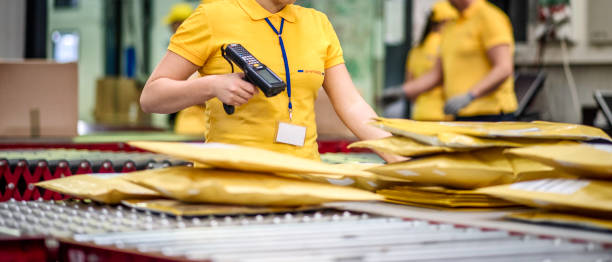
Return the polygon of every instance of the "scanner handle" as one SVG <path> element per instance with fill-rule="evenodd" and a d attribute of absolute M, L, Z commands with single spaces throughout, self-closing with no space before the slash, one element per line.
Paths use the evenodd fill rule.
<path fill-rule="evenodd" d="M 235 107 L 232 105 L 228 105 L 224 103 L 223 102 L 223 107 L 225 111 L 228 115 L 232 115 L 235 111 Z"/>

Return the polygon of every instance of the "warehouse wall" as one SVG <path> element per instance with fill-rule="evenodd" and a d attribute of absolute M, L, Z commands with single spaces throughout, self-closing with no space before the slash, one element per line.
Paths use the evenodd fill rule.
<path fill-rule="evenodd" d="M 544 89 L 541 96 L 537 101 L 537 110 L 543 113 L 543 117 L 547 120 L 576 123 L 581 123 L 583 120 L 581 115 L 577 110 L 572 100 L 567 82 L 566 76 L 562 67 L 557 64 L 551 64 L 544 67 L 544 70 L 548 75 Z M 596 107 L 593 97 L 593 92 L 598 89 L 605 89 L 612 90 L 612 61 L 608 63 L 574 63 L 571 67 L 573 76 L 577 87 L 579 104 L 578 108 L 589 107 Z"/>
<path fill-rule="evenodd" d="M 539 108 L 549 120 L 578 123 L 582 121 L 581 115 L 575 108 L 594 106 L 593 91 L 599 89 L 612 89 L 612 45 L 593 45 L 588 38 L 588 20 L 590 15 L 588 9 L 589 4 L 596 5 L 600 3 L 590 1 L 572 0 L 572 16 L 571 39 L 573 40 L 568 49 L 568 55 L 577 88 L 579 105 L 575 105 L 571 96 L 567 80 L 562 65 L 562 59 L 563 55 L 559 43 L 553 43 L 547 48 L 544 60 L 544 69 L 548 74 L 547 82 L 545 87 L 544 98 L 540 100 Z M 516 60 L 517 66 L 533 66 L 537 52 L 534 33 L 535 25 L 535 20 L 532 16 L 528 34 L 530 43 L 517 45 Z M 610 16 L 606 17 L 599 17 L 596 19 L 604 19 L 612 21 Z"/>
<path fill-rule="evenodd" d="M 23 58 L 24 54 L 25 40 L 25 15 L 26 1 L 22 0 L 1 0 L 0 5 L 0 58 Z"/>
<path fill-rule="evenodd" d="M 348 70 L 356 87 L 364 98 L 370 105 L 374 106 L 376 97 L 382 89 L 384 75 L 382 71 L 384 66 L 384 42 L 382 12 L 383 5 L 383 1 L 371 1 L 337 0 L 333 1 L 323 0 L 312 0 L 306 1 L 302 0 L 297 3 L 307 7 L 312 7 L 323 12 L 327 15 L 335 30 L 342 46 L 345 62 Z"/>
<path fill-rule="evenodd" d="M 96 80 L 104 75 L 104 48 L 103 1 L 95 1 L 89 0 L 79 1 L 79 7 L 71 9 L 58 9 L 54 8 L 54 0 L 48 0 L 49 12 L 48 37 L 56 30 L 75 30 L 79 32 L 80 36 L 80 48 L 78 68 L 79 76 L 79 119 L 88 122 L 93 122 L 93 112 L 95 104 L 95 100 Z M 52 48 L 50 37 L 48 38 L 47 50 L 48 58 L 52 58 Z"/>

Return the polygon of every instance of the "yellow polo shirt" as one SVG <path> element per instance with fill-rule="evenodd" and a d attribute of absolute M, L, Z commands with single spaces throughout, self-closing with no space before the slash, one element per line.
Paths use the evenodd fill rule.
<path fill-rule="evenodd" d="M 511 23 L 506 15 L 496 7 L 484 0 L 477 0 L 462 12 L 457 20 L 449 23 L 442 32 L 441 51 L 444 79 L 444 96 L 448 99 L 456 96 L 465 94 L 489 73 L 492 67 L 487 55 L 487 50 L 496 46 L 506 44 L 510 46 L 512 54 L 514 53 L 514 41 Z M 518 108 L 513 86 L 513 79 L 511 75 L 494 91 L 487 95 L 474 100 L 471 104 L 459 111 L 459 116 L 491 115 L 505 113 L 512 113 Z"/>
<path fill-rule="evenodd" d="M 430 32 L 421 45 L 413 47 L 409 54 L 406 66 L 407 69 L 411 74 L 413 78 L 417 78 L 429 72 L 434 67 L 437 60 L 438 59 L 441 37 L 439 32 Z M 445 116 L 443 109 L 445 101 L 442 90 L 442 87 L 438 86 L 430 90 L 419 95 L 413 104 L 412 111 L 412 119 L 422 121 L 440 121 L 445 120 Z"/>
<path fill-rule="evenodd" d="M 206 102 L 206 112 L 207 117 L 205 138 L 207 142 L 221 142 L 253 146 L 312 159 L 319 159 L 314 108 L 314 103 L 318 89 L 322 86 L 325 69 L 344 63 L 342 50 L 335 32 L 326 15 L 315 10 L 295 5 L 288 5 L 276 14 L 272 14 L 259 5 L 255 0 L 223 0 L 199 6 L 190 18 L 186 20 L 172 38 L 168 49 L 201 67 L 198 72 L 203 75 L 227 74 L 231 72 L 230 64 L 221 56 L 221 45 L 232 43 L 240 43 L 257 58 L 283 79 L 286 80 L 285 67 L 278 37 L 264 19 L 268 18 L 278 31 L 280 30 L 281 18 L 285 19 L 282 35 L 287 55 L 291 80 L 291 90 L 293 109 L 293 120 L 289 120 L 287 91 L 274 97 L 266 98 L 261 91 L 246 104 L 237 107 L 234 115 L 227 115 L 224 111 L 221 102 L 215 98 Z M 303 148 L 274 142 L 279 121 L 289 122 L 307 127 L 305 142 Z"/>
<path fill-rule="evenodd" d="M 205 107 L 198 105 L 192 106 L 182 110 L 178 113 L 176 118 L 174 130 L 175 133 L 185 135 L 189 135 L 204 136 L 206 123 Z"/>

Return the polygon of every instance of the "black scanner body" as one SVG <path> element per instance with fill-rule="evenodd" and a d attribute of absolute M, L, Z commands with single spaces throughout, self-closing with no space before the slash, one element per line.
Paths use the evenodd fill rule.
<path fill-rule="evenodd" d="M 286 84 L 282 79 L 266 66 L 258 60 L 240 44 L 229 44 L 222 49 L 223 56 L 230 64 L 234 63 L 244 72 L 245 76 L 244 80 L 249 82 L 258 87 L 266 97 L 272 97 L 277 95 L 285 90 Z M 234 106 L 224 104 L 223 107 L 227 114 L 233 114 L 235 110 Z M 233 64 L 232 66 L 232 72 L 233 70 Z"/>

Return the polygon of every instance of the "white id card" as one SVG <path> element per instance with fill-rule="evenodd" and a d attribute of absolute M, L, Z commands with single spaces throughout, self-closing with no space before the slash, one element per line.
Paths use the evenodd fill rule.
<path fill-rule="evenodd" d="M 276 142 L 281 143 L 288 144 L 300 147 L 304 145 L 306 133 L 306 127 L 283 122 L 279 122 L 277 130 L 276 138 Z"/>

